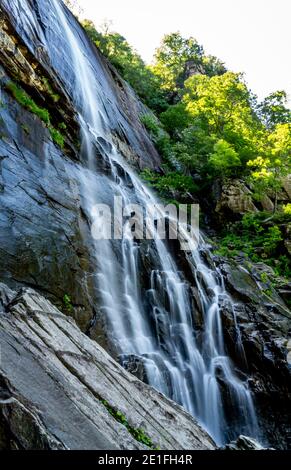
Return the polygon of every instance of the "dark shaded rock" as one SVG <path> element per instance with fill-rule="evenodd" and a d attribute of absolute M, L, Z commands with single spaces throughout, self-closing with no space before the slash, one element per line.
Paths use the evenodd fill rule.
<path fill-rule="evenodd" d="M 129 372 L 135 376 L 139 379 L 148 384 L 148 380 L 144 363 L 144 359 L 141 357 L 133 355 L 120 355 L 119 357 L 119 361 L 122 366 Z"/>
<path fill-rule="evenodd" d="M 28 449 L 41 450 L 60 450 L 65 448 L 60 442 L 47 432 L 40 419 L 15 398 L 5 399 L 0 401 L 0 406 L 1 420 L 6 424 L 6 428 L 9 428 L 9 432 L 10 436 L 13 436 L 12 441 L 8 447 L 6 443 L 3 448 L 7 450 L 7 448 L 21 449 L 30 450 Z"/>
<path fill-rule="evenodd" d="M 94 293 L 92 282 L 86 274 L 92 270 L 88 252 L 90 230 L 82 215 L 78 185 L 72 164 L 50 140 L 39 119 L 22 109 L 2 92 L 2 98 L 8 106 L 4 110 L 6 139 L 0 140 L 1 172 L 5 190 L 0 195 L 0 220 L 1 242 L 0 275 L 11 287 L 19 285 L 34 286 L 48 295 L 61 306 L 64 295 L 69 295 L 75 308 L 72 312 L 85 330 L 92 315 L 90 295 Z M 29 144 L 23 139 L 20 123 L 22 119 L 31 131 Z"/>
<path fill-rule="evenodd" d="M 261 279 L 261 273 L 267 270 L 262 271 L 262 263 L 259 263 L 260 269 L 256 269 L 256 265 L 252 265 L 252 276 L 246 267 L 234 264 L 230 265 L 231 264 L 224 263 L 221 268 L 221 270 L 225 277 L 230 291 L 241 299 L 243 298 L 247 301 L 251 301 L 258 305 L 262 303 L 266 306 L 272 306 L 282 312 L 287 318 L 291 319 L 291 314 L 284 302 L 274 289 L 267 289 L 265 288 L 264 283 Z M 267 287 L 272 287 L 268 285 Z"/>
<path fill-rule="evenodd" d="M 275 450 L 271 448 L 267 449 L 260 444 L 254 439 L 243 435 L 240 435 L 237 439 L 236 441 L 233 441 L 229 444 L 224 447 L 224 450 Z"/>
<path fill-rule="evenodd" d="M 278 449 L 287 449 L 291 447 L 290 417 L 291 383 L 291 370 L 289 354 L 289 350 L 291 331 L 291 313 L 283 300 L 274 289 L 270 292 L 264 292 L 264 286 L 260 280 L 261 265 L 250 267 L 252 273 L 248 272 L 246 268 L 230 265 L 223 262 L 221 269 L 226 279 L 226 283 L 233 295 L 234 301 L 233 305 L 221 304 L 221 311 L 225 340 L 229 354 L 240 369 L 247 374 L 250 387 L 254 395 L 255 405 L 263 441 Z M 237 348 L 240 343 L 242 348 Z"/>
<path fill-rule="evenodd" d="M 291 282 L 289 282 L 289 283 L 285 281 L 278 287 L 277 286 L 277 291 L 278 293 L 285 302 L 289 305 L 291 305 Z"/>

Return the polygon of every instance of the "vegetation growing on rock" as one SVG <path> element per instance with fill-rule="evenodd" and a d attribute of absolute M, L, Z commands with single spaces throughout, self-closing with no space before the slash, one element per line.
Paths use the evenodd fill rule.
<path fill-rule="evenodd" d="M 46 108 L 38 106 L 32 98 L 20 87 L 16 84 L 11 81 L 6 84 L 6 88 L 12 95 L 18 103 L 32 113 L 39 117 L 41 120 L 47 127 L 50 133 L 52 139 L 59 147 L 64 148 L 64 138 L 60 131 L 51 125 L 50 115 L 48 110 Z"/>
<path fill-rule="evenodd" d="M 280 276 L 291 277 L 291 259 L 286 255 L 281 255 L 284 251 L 285 225 L 291 217 L 283 213 L 278 213 L 270 220 L 268 212 L 259 212 L 257 213 L 250 213 L 243 216 L 242 220 L 232 224 L 229 230 L 222 231 L 221 237 L 218 242 L 219 247 L 216 251 L 217 254 L 234 258 L 242 252 L 246 254 L 249 260 L 256 263 L 262 261 L 273 268 L 275 275 Z"/>
<path fill-rule="evenodd" d="M 112 407 L 107 400 L 102 399 L 101 401 L 111 415 L 120 423 L 126 427 L 129 432 L 137 441 L 142 443 L 148 447 L 157 450 L 157 448 L 153 443 L 151 439 L 145 432 L 143 429 L 137 429 L 131 426 L 128 421 L 125 415 L 121 412 Z"/>
<path fill-rule="evenodd" d="M 148 67 L 122 36 L 117 33 L 110 32 L 108 27 L 102 32 L 97 32 L 92 22 L 86 20 L 83 25 L 91 38 L 136 91 L 143 101 L 151 108 L 151 112 L 142 116 L 142 120 L 163 159 L 162 172 L 144 170 L 141 175 L 166 201 L 191 202 L 198 197 L 203 207 L 205 197 L 212 193 L 213 184 L 222 184 L 238 176 L 250 189 L 250 205 L 258 207 L 260 214 L 251 216 L 240 214 L 235 221 L 227 220 L 215 227 L 219 239 L 220 253 L 228 256 L 243 250 L 250 259 L 264 261 L 273 266 L 280 275 L 290 276 L 290 262 L 284 239 L 287 235 L 287 225 L 290 220 L 290 204 L 282 204 L 280 197 L 283 188 L 282 181 L 291 171 L 291 112 L 287 105 L 287 97 L 284 91 L 273 92 L 260 103 L 247 86 L 242 74 L 230 72 L 219 59 L 206 55 L 202 46 L 193 38 L 184 38 L 179 33 L 167 34 L 156 52 L 153 64 Z M 264 222 L 270 215 L 264 213 L 263 201 L 267 196 L 273 200 L 270 204 L 275 215 L 268 223 Z M 223 234 L 226 224 L 228 235 Z"/>

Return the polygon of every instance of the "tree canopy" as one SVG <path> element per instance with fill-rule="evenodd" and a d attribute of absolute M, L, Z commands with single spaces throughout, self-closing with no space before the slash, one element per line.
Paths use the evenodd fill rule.
<path fill-rule="evenodd" d="M 291 112 L 287 105 L 287 97 L 284 91 L 275 91 L 260 102 L 248 88 L 243 75 L 229 71 L 220 60 L 213 56 L 206 54 L 203 48 L 194 37 L 185 38 L 178 32 L 166 35 L 157 49 L 152 64 L 147 65 L 124 37 L 106 27 L 99 33 L 90 21 L 85 21 L 83 25 L 91 38 L 102 52 L 116 68 L 120 74 L 134 89 L 144 103 L 150 108 L 141 118 L 162 158 L 162 172 L 158 173 L 146 169 L 140 175 L 168 202 L 186 202 L 207 194 L 215 180 L 223 181 L 238 177 L 251 187 L 253 200 L 261 201 L 266 194 L 271 196 L 274 203 L 273 226 L 267 225 L 270 218 L 263 211 L 245 215 L 239 222 L 228 225 L 226 233 L 220 235 L 220 254 L 232 256 L 243 250 L 251 260 L 268 262 L 278 274 L 291 275 L 291 263 L 286 253 L 282 228 L 282 221 L 290 220 L 291 205 L 287 203 L 278 208 L 278 195 L 282 188 L 282 180 L 291 170 Z"/>
<path fill-rule="evenodd" d="M 123 78 L 128 81 L 145 104 L 157 115 L 156 119 L 150 114 L 144 116 L 143 120 L 164 159 L 164 168 L 166 172 L 178 172 L 185 177 L 196 174 L 203 178 L 204 184 L 217 177 L 225 179 L 239 174 L 251 181 L 257 198 L 267 190 L 279 191 L 282 177 L 290 171 L 290 134 L 291 113 L 287 106 L 287 97 L 285 91 L 277 91 L 269 95 L 260 104 L 248 88 L 242 74 L 228 71 L 218 58 L 206 54 L 201 44 L 193 37 L 185 38 L 178 32 L 165 35 L 155 53 L 153 64 L 148 66 L 120 33 L 111 32 L 107 24 L 100 33 L 91 21 L 85 20 L 82 24 L 91 38 L 102 52 L 117 69 Z M 168 178 L 164 188 L 180 178 L 172 177 L 160 176 L 158 178 Z"/>

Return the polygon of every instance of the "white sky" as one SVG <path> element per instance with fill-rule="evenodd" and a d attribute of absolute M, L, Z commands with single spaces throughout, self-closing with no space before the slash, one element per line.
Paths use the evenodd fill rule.
<path fill-rule="evenodd" d="M 84 11 L 84 17 L 92 19 L 98 28 L 105 20 L 111 20 L 113 24 L 111 29 L 122 34 L 147 62 L 151 62 L 154 51 L 159 44 L 164 34 L 179 31 L 185 36 L 194 36 L 204 47 L 206 53 L 215 55 L 223 61 L 229 69 L 234 71 L 245 72 L 245 77 L 251 89 L 261 98 L 278 89 L 285 89 L 291 98 L 291 0 L 108 0 L 78 0 Z"/>

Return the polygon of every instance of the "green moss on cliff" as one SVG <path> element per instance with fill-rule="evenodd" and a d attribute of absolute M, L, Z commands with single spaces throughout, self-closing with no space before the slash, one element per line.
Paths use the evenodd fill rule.
<path fill-rule="evenodd" d="M 59 101 L 60 97 L 57 93 L 55 93 L 49 81 L 46 77 L 42 77 L 42 81 L 44 86 L 44 88 L 46 92 L 52 99 L 56 104 Z"/>
<path fill-rule="evenodd" d="M 134 428 L 129 424 L 125 415 L 118 410 L 114 409 L 106 400 L 101 400 L 102 403 L 106 408 L 111 415 L 120 423 L 126 427 L 129 432 L 134 438 L 136 440 L 144 444 L 150 448 L 153 449 L 157 450 L 157 448 L 153 443 L 150 437 L 146 434 L 144 430 L 139 428 L 139 429 Z"/>
<path fill-rule="evenodd" d="M 6 83 L 6 87 L 11 93 L 18 103 L 34 114 L 38 116 L 47 126 L 50 122 L 50 116 L 48 110 L 37 105 L 32 98 L 17 85 L 12 82 Z"/>
<path fill-rule="evenodd" d="M 62 134 L 56 129 L 50 126 L 49 128 L 50 134 L 53 140 L 59 147 L 63 148 L 64 146 L 64 138 Z"/>
<path fill-rule="evenodd" d="M 44 124 L 48 127 L 52 139 L 59 147 L 64 148 L 64 137 L 61 132 L 51 125 L 49 111 L 45 108 L 38 106 L 32 98 L 20 87 L 16 84 L 11 81 L 6 84 L 6 88 L 12 95 L 18 103 L 30 112 L 34 114 L 39 117 Z M 58 125 L 62 130 L 66 124 L 62 123 Z"/>

